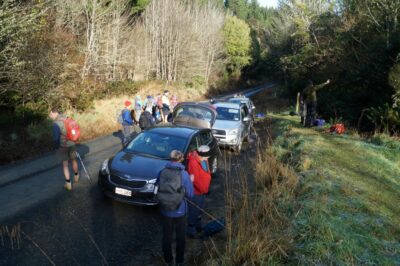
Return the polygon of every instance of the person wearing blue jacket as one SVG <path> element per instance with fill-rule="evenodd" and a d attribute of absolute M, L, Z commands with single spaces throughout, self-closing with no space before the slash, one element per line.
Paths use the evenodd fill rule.
<path fill-rule="evenodd" d="M 129 141 L 132 133 L 133 119 L 132 121 L 130 106 L 131 108 L 131 102 L 128 100 L 126 100 L 124 104 L 126 106 L 125 107 L 122 111 L 122 116 L 123 136 L 123 145 L 126 145 Z"/>
<path fill-rule="evenodd" d="M 184 256 L 186 241 L 186 219 L 188 211 L 188 204 L 184 197 L 177 209 L 172 211 L 161 210 L 161 214 L 163 217 L 163 230 L 162 247 L 165 261 L 168 265 L 172 265 L 173 261 L 172 248 L 173 233 L 174 227 L 176 232 L 176 265 L 182 265 L 184 262 Z M 171 153 L 171 161 L 166 164 L 165 168 L 180 169 L 182 174 L 182 184 L 185 189 L 185 197 L 193 197 L 193 176 L 189 176 L 188 172 L 185 169 L 185 167 L 182 163 L 184 159 L 183 153 L 177 150 L 173 150 Z"/>

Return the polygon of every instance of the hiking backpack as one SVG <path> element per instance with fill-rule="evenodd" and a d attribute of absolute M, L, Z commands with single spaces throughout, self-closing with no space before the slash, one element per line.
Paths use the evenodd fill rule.
<path fill-rule="evenodd" d="M 147 129 L 153 126 L 154 126 L 155 123 L 153 119 L 154 119 L 152 115 L 147 111 L 145 111 L 140 115 L 139 122 L 139 126 L 142 130 Z"/>
<path fill-rule="evenodd" d="M 182 184 L 182 170 L 174 168 L 166 168 L 161 171 L 160 176 L 158 182 L 158 190 L 157 195 L 160 205 L 161 209 L 167 211 L 172 211 L 177 210 L 179 206 L 183 200 L 185 194 L 185 190 Z"/>
<path fill-rule="evenodd" d="M 76 142 L 79 140 L 80 136 L 80 127 L 76 121 L 71 118 L 67 117 L 64 121 L 64 124 L 66 132 L 66 139 L 70 141 Z"/>

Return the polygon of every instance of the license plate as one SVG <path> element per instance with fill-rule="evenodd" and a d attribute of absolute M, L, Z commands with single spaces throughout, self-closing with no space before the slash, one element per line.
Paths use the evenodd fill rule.
<path fill-rule="evenodd" d="M 115 192 L 116 194 L 130 197 L 132 195 L 132 191 L 125 189 L 116 187 L 115 190 Z"/>

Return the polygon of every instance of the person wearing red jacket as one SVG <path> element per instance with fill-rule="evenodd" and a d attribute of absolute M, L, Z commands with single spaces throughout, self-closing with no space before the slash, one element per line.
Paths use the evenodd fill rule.
<path fill-rule="evenodd" d="M 192 151 L 188 154 L 187 160 L 187 170 L 189 174 L 194 176 L 193 186 L 194 188 L 194 194 L 189 203 L 189 212 L 187 233 L 189 237 L 196 237 L 196 233 L 200 233 L 202 231 L 201 216 L 202 211 L 205 205 L 205 195 L 208 193 L 211 180 L 211 173 L 209 168 L 208 159 L 207 155 L 210 150 L 209 146 L 203 145 L 196 150 Z"/>

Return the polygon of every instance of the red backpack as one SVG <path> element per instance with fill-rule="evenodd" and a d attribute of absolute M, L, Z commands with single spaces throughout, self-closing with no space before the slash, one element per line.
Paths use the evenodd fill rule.
<path fill-rule="evenodd" d="M 331 133 L 342 134 L 345 132 L 345 128 L 343 124 L 335 124 L 331 126 L 329 131 L 330 131 Z"/>
<path fill-rule="evenodd" d="M 64 124 L 66 131 L 66 138 L 71 141 L 76 142 L 79 140 L 80 136 L 80 127 L 76 121 L 69 117 L 64 120 Z"/>

